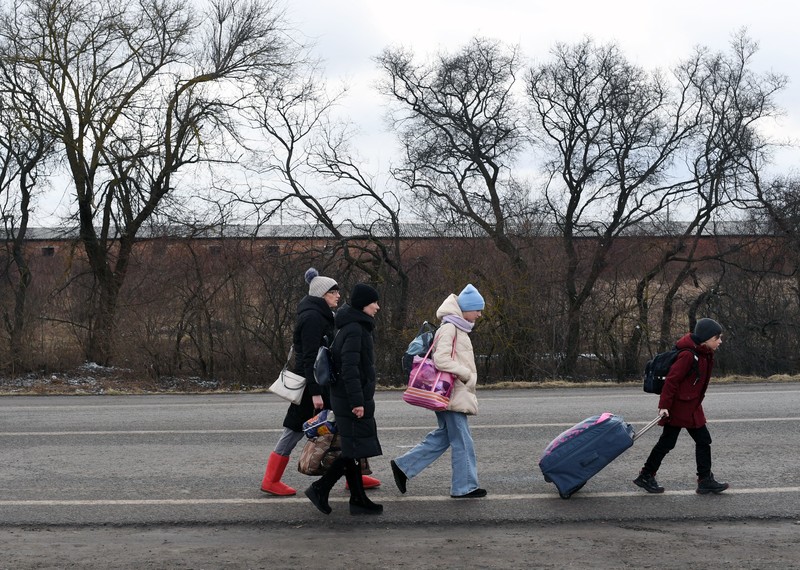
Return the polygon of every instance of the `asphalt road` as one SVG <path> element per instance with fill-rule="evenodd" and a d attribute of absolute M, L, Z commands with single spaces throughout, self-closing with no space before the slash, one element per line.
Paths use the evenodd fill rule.
<path fill-rule="evenodd" d="M 268 497 L 258 490 L 266 459 L 278 436 L 285 404 L 274 395 L 25 397 L 0 397 L 0 547 L 0 568 L 120 567 L 292 568 L 320 557 L 316 548 L 339 555 L 327 567 L 349 567 L 365 549 L 351 545 L 355 536 L 374 545 L 365 550 L 374 567 L 400 567 L 416 558 L 416 567 L 451 567 L 452 560 L 436 557 L 451 547 L 463 567 L 566 567 L 586 544 L 580 536 L 609 537 L 586 552 L 598 556 L 608 548 L 607 564 L 596 557 L 594 567 L 612 567 L 635 536 L 654 548 L 664 539 L 664 529 L 671 528 L 688 544 L 702 528 L 704 541 L 715 528 L 721 539 L 708 543 L 715 555 L 704 566 L 726 563 L 725 544 L 749 567 L 778 563 L 780 567 L 800 567 L 796 536 L 800 517 L 800 386 L 792 384 L 712 385 L 705 406 L 713 439 L 714 473 L 732 487 L 720 496 L 696 496 L 692 440 L 684 433 L 657 477 L 668 492 L 659 496 L 646 494 L 631 483 L 658 435 L 656 427 L 567 501 L 559 497 L 554 485 L 545 482 L 537 465 L 541 451 L 557 434 L 584 418 L 605 411 L 616 413 L 638 428 L 655 416 L 656 397 L 632 388 L 480 391 L 480 414 L 470 420 L 478 454 L 481 483 L 490 493 L 486 499 L 454 500 L 449 498 L 449 453 L 409 483 L 409 492 L 403 496 L 393 485 L 388 460 L 416 444 L 436 423 L 431 413 L 403 404 L 399 392 L 379 392 L 377 418 L 385 456 L 372 461 L 374 475 L 385 483 L 370 496 L 386 508 L 381 517 L 350 517 L 343 484 L 332 493 L 333 514 L 325 518 L 301 494 L 291 498 Z M 650 558 L 651 566 L 632 561 L 646 551 L 633 547 L 621 567 L 671 567 L 668 562 Z M 313 480 L 290 468 L 283 480 L 301 491 Z M 495 554 L 484 560 L 468 550 L 482 543 L 481 551 Z M 694 555 L 667 549 L 673 560 Z M 110 558 L 101 561 L 91 554 L 100 551 Z M 409 549 L 416 539 L 428 545 Z"/>

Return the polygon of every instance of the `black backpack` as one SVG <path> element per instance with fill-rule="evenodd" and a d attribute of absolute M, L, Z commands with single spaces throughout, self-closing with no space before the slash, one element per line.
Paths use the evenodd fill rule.
<path fill-rule="evenodd" d="M 403 370 L 406 374 L 410 374 L 414 356 L 424 356 L 430 347 L 436 332 L 437 327 L 427 321 L 424 321 L 417 334 L 411 342 L 402 357 L 401 362 Z"/>
<path fill-rule="evenodd" d="M 699 378 L 698 359 L 698 355 L 694 350 L 687 348 L 679 349 L 676 347 L 668 351 L 656 354 L 653 358 L 646 363 L 644 374 L 643 388 L 646 393 L 661 394 L 666 378 L 672 365 L 675 361 L 679 353 L 686 350 L 691 351 L 694 357 L 694 362 L 693 366 Z"/>
<path fill-rule="evenodd" d="M 327 335 L 323 337 L 322 343 L 319 349 L 314 363 L 313 370 L 314 378 L 317 384 L 324 386 L 330 385 L 335 383 L 338 377 L 333 359 L 331 350 L 336 337 L 339 331 L 337 330 L 332 341 L 328 341 Z"/>

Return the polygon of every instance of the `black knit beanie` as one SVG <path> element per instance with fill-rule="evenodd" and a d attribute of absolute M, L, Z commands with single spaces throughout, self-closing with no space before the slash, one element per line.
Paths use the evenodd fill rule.
<path fill-rule="evenodd" d="M 379 300 L 379 294 L 377 290 L 367 284 L 359 283 L 353 289 L 350 299 L 350 305 L 356 309 L 361 310 L 368 305 Z"/>
<path fill-rule="evenodd" d="M 723 330 L 721 325 L 714 320 L 709 318 L 702 318 L 697 321 L 694 331 L 695 342 L 702 343 L 716 336 L 721 334 Z"/>

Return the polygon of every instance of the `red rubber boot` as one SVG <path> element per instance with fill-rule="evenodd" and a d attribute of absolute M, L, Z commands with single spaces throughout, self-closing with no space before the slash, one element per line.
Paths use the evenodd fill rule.
<path fill-rule="evenodd" d="M 272 495 L 281 496 L 291 496 L 296 494 L 296 490 L 285 484 L 280 481 L 289 460 L 289 456 L 283 456 L 273 452 L 270 455 L 263 480 L 261 486 L 261 491 Z"/>

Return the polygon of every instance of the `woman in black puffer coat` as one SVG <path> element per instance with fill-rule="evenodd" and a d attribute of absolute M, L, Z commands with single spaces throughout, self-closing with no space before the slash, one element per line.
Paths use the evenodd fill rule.
<path fill-rule="evenodd" d="M 319 510 L 326 514 L 331 512 L 327 497 L 334 484 L 345 474 L 351 494 L 349 505 L 351 514 L 380 514 L 383 510 L 382 505 L 374 503 L 366 496 L 360 472 L 359 459 L 382 455 L 374 414 L 375 410 L 374 396 L 376 383 L 373 332 L 375 316 L 380 308 L 378 304 L 379 296 L 375 289 L 365 284 L 357 284 L 353 290 L 349 304 L 345 304 L 337 313 L 335 320 L 337 331 L 331 350 L 337 377 L 331 388 L 331 403 L 336 419 L 342 452 L 323 476 L 306 490 L 306 495 Z"/>
<path fill-rule="evenodd" d="M 283 422 L 284 430 L 274 450 L 270 455 L 261 487 L 262 491 L 273 495 L 287 496 L 296 495 L 295 489 L 285 484 L 281 480 L 292 451 L 304 436 L 302 429 L 302 424 L 324 408 L 330 408 L 327 391 L 315 382 L 313 372 L 314 361 L 325 336 L 332 339 L 334 328 L 334 310 L 338 305 L 340 294 L 338 284 L 334 279 L 319 275 L 317 269 L 311 268 L 305 272 L 305 279 L 309 286 L 309 293 L 298 303 L 296 323 L 293 334 L 293 347 L 296 361 L 289 367 L 294 373 L 304 376 L 306 381 L 300 405 L 290 404 Z"/>

